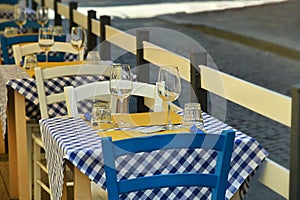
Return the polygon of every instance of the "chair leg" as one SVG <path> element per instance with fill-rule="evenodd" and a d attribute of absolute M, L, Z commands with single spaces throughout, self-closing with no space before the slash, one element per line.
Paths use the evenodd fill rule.
<path fill-rule="evenodd" d="M 41 170 L 37 163 L 41 159 L 41 155 L 40 150 L 41 152 L 40 146 L 34 142 L 33 141 L 34 149 L 34 199 L 37 200 L 41 200 L 41 188 L 37 181 L 41 179 Z"/>
<path fill-rule="evenodd" d="M 28 158 L 28 171 L 29 177 L 30 193 L 30 199 L 32 199 L 32 188 L 33 178 L 32 173 L 33 175 L 32 170 L 32 156 L 33 152 L 32 145 L 32 132 L 31 127 L 28 127 L 27 125 L 27 132 L 26 130 L 27 136 L 27 142 Z"/>

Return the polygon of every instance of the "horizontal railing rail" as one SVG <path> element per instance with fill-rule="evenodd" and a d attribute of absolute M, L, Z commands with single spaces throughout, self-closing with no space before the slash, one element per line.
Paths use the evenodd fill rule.
<path fill-rule="evenodd" d="M 105 41 L 121 48 L 135 55 L 145 62 L 151 63 L 157 66 L 170 65 L 174 65 L 181 66 L 180 69 L 181 78 L 191 83 L 194 87 L 195 93 L 202 93 L 196 96 L 203 98 L 198 101 L 206 105 L 206 92 L 211 92 L 269 118 L 291 128 L 298 137 L 300 128 L 299 115 L 292 114 L 292 108 L 300 112 L 300 100 L 293 104 L 293 100 L 299 96 L 299 92 L 291 98 L 224 73 L 206 66 L 206 61 L 199 59 L 195 64 L 195 54 L 191 54 L 191 59 L 185 58 L 148 41 L 142 41 L 142 51 L 137 51 L 138 38 L 136 36 L 129 34 L 110 25 L 109 17 L 105 16 L 100 16 L 100 20 L 94 18 L 89 21 L 88 16 L 77 11 L 77 4 L 75 7 L 69 6 L 75 2 L 70 2 L 69 5 L 65 5 L 58 0 L 47 0 L 44 5 L 53 10 L 56 8 L 56 15 L 68 19 L 71 27 L 74 23 L 87 29 L 90 22 L 90 29 L 91 33 L 100 38 L 100 41 Z M 300 199 L 300 192 L 296 189 L 300 182 L 295 178 L 299 176 L 299 159 L 295 158 L 299 151 L 295 151 L 292 159 L 296 159 L 297 162 L 291 160 L 291 166 L 294 170 L 290 171 L 268 158 L 260 170 L 259 180 L 274 191 L 287 199 Z M 107 53 L 106 58 L 110 58 L 110 50 L 109 44 L 102 53 Z M 215 82 L 216 79 L 221 81 L 221 85 Z M 199 68 L 194 71 L 193 67 Z M 295 147 L 291 146 L 291 151 Z M 40 1 L 33 0 L 38 3 Z M 137 54 L 142 53 L 142 56 Z M 297 128 L 292 127 L 297 125 Z"/>

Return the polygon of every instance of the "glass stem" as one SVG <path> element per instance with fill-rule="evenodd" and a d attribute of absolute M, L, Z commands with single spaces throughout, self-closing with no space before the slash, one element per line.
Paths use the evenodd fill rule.
<path fill-rule="evenodd" d="M 172 125 L 172 123 L 170 117 L 171 103 L 172 102 L 168 101 L 168 117 L 167 115 L 168 123 L 167 128 L 170 129 L 171 129 Z"/>
<path fill-rule="evenodd" d="M 46 65 L 45 65 L 47 69 L 48 65 L 48 51 L 46 49 L 45 53 L 46 59 Z"/>
<path fill-rule="evenodd" d="M 124 121 L 123 116 L 123 104 L 124 100 L 122 97 L 120 100 L 120 107 L 121 121 L 121 125 Z"/>

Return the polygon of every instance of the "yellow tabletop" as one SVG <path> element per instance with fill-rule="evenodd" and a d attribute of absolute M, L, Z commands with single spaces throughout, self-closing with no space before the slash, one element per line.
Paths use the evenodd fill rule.
<path fill-rule="evenodd" d="M 123 118 L 125 122 L 131 124 L 133 128 L 134 127 L 141 126 L 150 126 L 163 125 L 167 123 L 167 112 L 148 112 L 146 113 L 145 113 L 124 114 Z M 138 137 L 147 136 L 155 134 L 179 133 L 185 132 L 189 132 L 190 131 L 186 128 L 179 128 L 181 129 L 173 130 L 167 130 L 161 131 L 154 133 L 148 134 L 142 133 L 136 130 L 114 130 L 112 129 L 108 131 L 102 131 L 98 132 L 98 135 L 102 137 L 112 137 L 113 140 L 118 140 L 130 138 L 134 137 Z M 180 124 L 182 119 L 182 117 L 175 112 L 172 111 L 170 116 L 173 124 Z M 117 122 L 119 121 L 121 116 L 119 115 L 113 115 L 112 118 L 113 123 Z M 114 128 L 112 127 L 114 126 L 105 124 L 104 126 L 101 126 L 101 128 Z"/>

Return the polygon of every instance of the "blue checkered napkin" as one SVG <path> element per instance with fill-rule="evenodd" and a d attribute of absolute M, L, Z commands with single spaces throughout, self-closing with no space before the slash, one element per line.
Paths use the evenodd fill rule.
<path fill-rule="evenodd" d="M 12 79 L 6 84 L 18 92 L 25 97 L 26 101 L 26 114 L 29 118 L 34 119 L 40 119 L 40 114 L 38 104 L 38 96 L 35 81 L 33 78 L 27 78 L 23 79 Z M 56 78 L 46 81 L 45 82 L 46 94 L 63 92 L 63 87 L 71 85 L 75 87 L 80 85 L 97 81 L 102 81 L 106 78 L 102 76 L 77 76 L 75 77 L 64 77 Z M 48 113 L 50 117 L 63 116 L 67 115 L 67 111 L 66 108 L 65 103 L 59 103 L 57 104 L 49 105 Z M 79 113 L 91 112 L 92 105 L 93 101 L 84 101 L 78 106 Z"/>
<path fill-rule="evenodd" d="M 60 197 L 61 195 L 63 180 L 63 157 L 72 163 L 92 180 L 104 187 L 105 181 L 101 151 L 101 144 L 95 131 L 90 128 L 81 118 L 61 119 L 55 118 L 41 121 L 42 133 L 47 152 L 51 152 L 51 156 L 47 154 L 47 159 L 51 181 L 52 190 L 54 197 Z M 174 150 L 160 151 L 130 156 L 124 156 L 117 159 L 116 167 L 119 171 L 118 176 L 119 179 L 125 179 L 146 174 L 155 174 L 159 172 L 169 172 L 196 171 L 213 172 L 215 164 L 216 153 L 212 151 L 196 150 L 186 150 Z M 238 131 L 237 130 L 235 141 L 234 151 L 232 155 L 231 168 L 228 179 L 228 187 L 226 193 L 226 199 L 230 199 L 233 195 L 241 187 L 244 182 L 265 158 L 269 154 L 254 139 Z M 131 193 L 121 197 L 129 199 L 175 199 L 179 197 L 182 199 L 208 199 L 211 193 L 208 189 L 193 188 L 172 188 L 149 190 L 142 192 Z M 204 113 L 203 115 L 205 125 L 204 128 L 207 132 L 220 133 L 224 129 L 231 129 L 233 128 Z"/>

